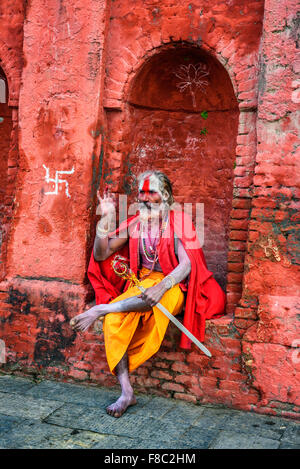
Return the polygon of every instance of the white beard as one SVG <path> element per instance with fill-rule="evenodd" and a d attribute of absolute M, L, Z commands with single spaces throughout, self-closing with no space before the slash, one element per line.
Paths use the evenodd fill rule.
<path fill-rule="evenodd" d="M 139 203 L 139 209 L 140 215 L 139 213 L 140 220 L 142 223 L 146 223 L 150 220 L 154 222 L 159 221 L 160 217 L 163 217 L 166 213 L 168 211 L 169 207 L 167 203 L 161 202 L 163 203 L 157 204 L 150 204 L 149 203 L 150 207 L 149 209 L 144 203 Z"/>

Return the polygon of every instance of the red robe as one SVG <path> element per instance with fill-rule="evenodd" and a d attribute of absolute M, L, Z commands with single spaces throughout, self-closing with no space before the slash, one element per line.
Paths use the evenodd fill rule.
<path fill-rule="evenodd" d="M 214 317 L 218 317 L 224 314 L 225 304 L 225 294 L 208 269 L 205 260 L 195 229 L 189 216 L 179 211 L 170 211 L 170 219 L 166 230 L 158 245 L 159 262 L 164 274 L 167 275 L 173 271 L 178 264 L 174 246 L 174 233 L 180 239 L 191 262 L 191 270 L 188 281 L 188 287 L 181 283 L 181 288 L 186 291 L 186 300 L 183 323 L 200 341 L 204 341 L 205 329 L 205 320 Z M 96 299 L 96 304 L 107 303 L 118 296 L 127 288 L 126 281 L 116 275 L 111 267 L 111 261 L 116 253 L 104 261 L 96 262 L 92 253 L 88 269 L 88 277 L 95 291 Z M 110 235 L 117 234 L 120 229 L 127 227 L 129 234 L 129 242 L 118 253 L 130 259 L 130 266 L 136 275 L 138 274 L 139 253 L 138 248 L 138 232 L 137 215 L 122 223 L 116 232 Z M 182 333 L 180 343 L 180 347 L 188 350 L 191 346 L 191 341 Z"/>

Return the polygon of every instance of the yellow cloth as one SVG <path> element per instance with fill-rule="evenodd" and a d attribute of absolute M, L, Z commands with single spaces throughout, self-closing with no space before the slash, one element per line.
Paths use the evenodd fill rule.
<path fill-rule="evenodd" d="M 124 355 L 126 351 L 128 352 L 129 372 L 131 372 L 155 354 L 159 349 L 164 337 L 169 321 L 169 320 L 157 307 L 153 307 L 149 312 L 110 313 L 105 316 L 103 323 L 103 328 L 107 361 L 111 372 L 115 374 L 114 369 Z M 181 310 L 184 302 L 184 295 L 178 284 L 166 292 L 161 299 L 160 303 L 167 308 L 170 313 L 174 315 L 178 314 Z M 153 270 L 148 277 L 141 281 L 141 285 L 145 288 L 151 287 L 157 284 L 164 278 L 164 274 Z M 135 286 L 130 288 L 121 295 L 110 302 L 113 303 L 130 297 L 137 296 L 141 294 L 140 290 Z M 150 272 L 149 269 L 141 268 L 140 277 Z"/>

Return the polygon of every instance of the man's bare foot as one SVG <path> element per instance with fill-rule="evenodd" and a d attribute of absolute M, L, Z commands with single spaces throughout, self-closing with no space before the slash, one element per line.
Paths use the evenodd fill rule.
<path fill-rule="evenodd" d="M 106 410 L 108 414 L 117 418 L 121 417 L 127 409 L 128 407 L 136 404 L 137 402 L 135 397 L 134 394 L 127 395 L 123 394 L 122 394 L 118 400 L 114 403 L 109 406 L 108 406 Z"/>
<path fill-rule="evenodd" d="M 106 315 L 105 314 L 105 305 L 96 305 L 94 306 L 88 310 L 72 318 L 70 322 L 70 325 L 74 330 L 79 331 L 86 331 L 100 316 L 102 312 L 102 316 Z"/>

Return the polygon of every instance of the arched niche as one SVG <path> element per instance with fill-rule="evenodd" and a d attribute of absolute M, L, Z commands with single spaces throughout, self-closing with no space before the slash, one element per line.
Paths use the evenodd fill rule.
<path fill-rule="evenodd" d="M 0 189 L 0 251 L 1 255 L 0 260 L 0 267 L 2 267 L 3 259 L 2 252 L 3 254 L 3 247 L 2 245 L 5 240 L 7 229 L 7 220 L 6 220 L 8 200 L 7 199 L 8 167 L 8 161 L 11 144 L 11 138 L 13 126 L 12 115 L 12 108 L 8 106 L 9 97 L 9 93 L 7 79 L 5 73 L 0 66 L 0 182 L 1 180 Z M 1 276 L 2 268 L 0 270 L 0 278 Z"/>
<path fill-rule="evenodd" d="M 233 175 L 239 111 L 231 80 L 225 68 L 212 56 L 200 49 L 181 46 L 163 51 L 151 57 L 140 69 L 131 82 L 127 100 L 123 139 L 124 145 L 124 188 L 129 195 L 134 193 L 136 188 L 135 178 L 138 173 L 147 169 L 154 168 L 164 171 L 170 178 L 173 183 L 175 198 L 179 203 L 202 204 L 204 208 L 204 230 L 198 229 L 204 233 L 203 248 L 208 265 L 221 285 L 225 290 L 227 271 L 227 257 L 230 213 L 232 205 L 233 183 Z"/>

